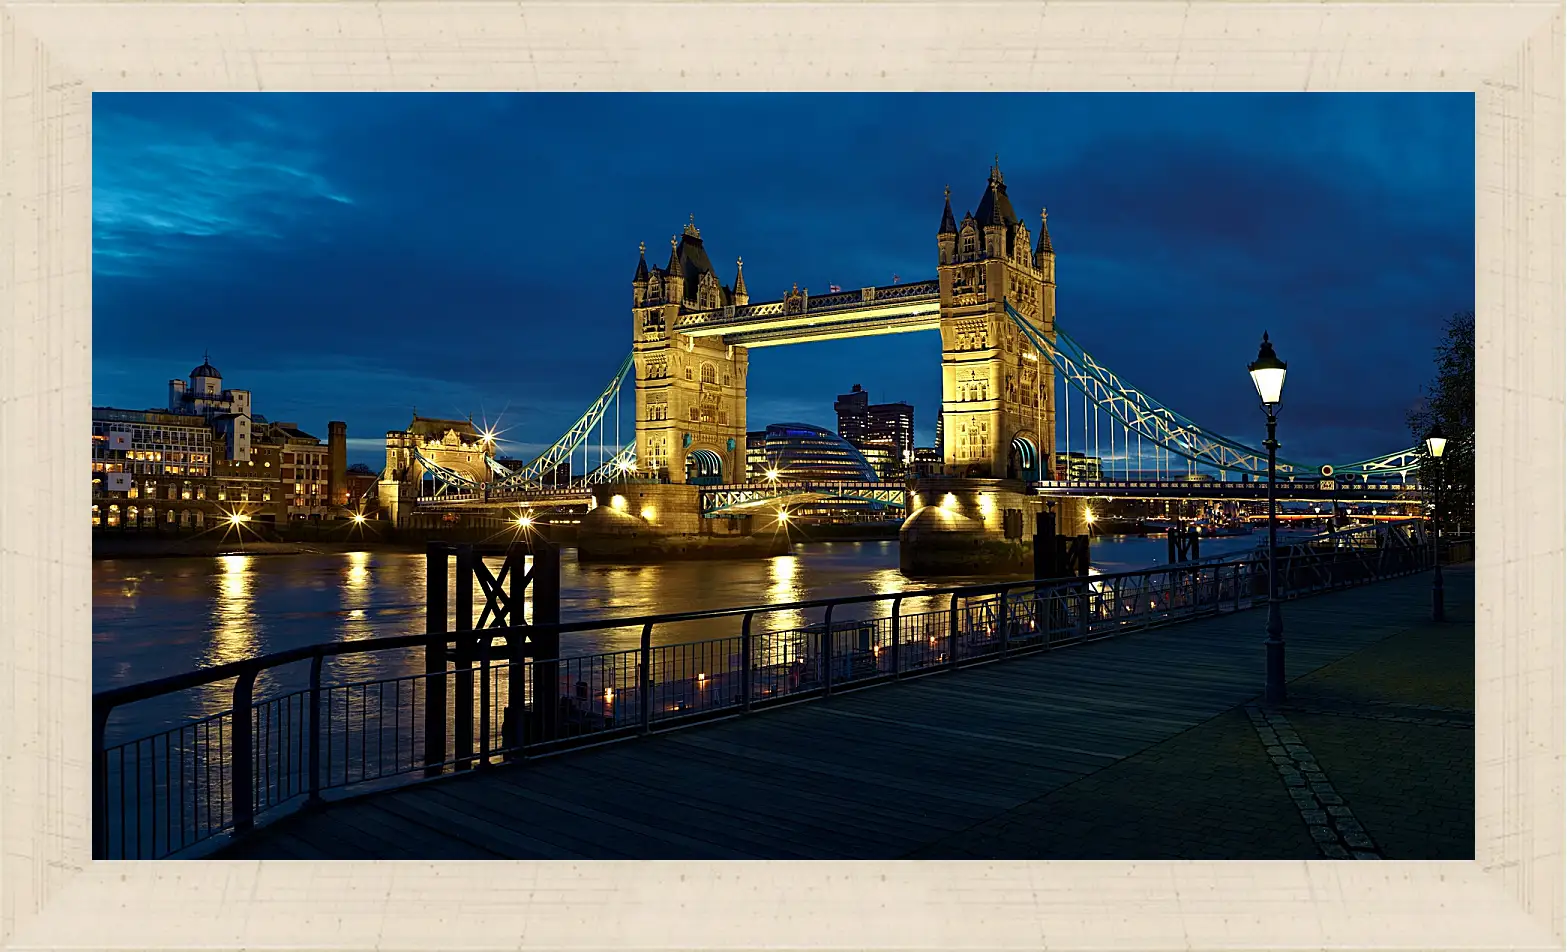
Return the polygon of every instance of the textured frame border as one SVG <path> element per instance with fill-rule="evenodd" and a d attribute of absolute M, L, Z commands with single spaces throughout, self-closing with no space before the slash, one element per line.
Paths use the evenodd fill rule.
<path fill-rule="evenodd" d="M 952 948 L 1562 947 L 1563 939 L 1563 12 L 1559 2 L 1343 3 L 798 2 L 486 3 L 84 3 L 11 0 L 0 16 L 0 445 L 29 463 L 6 468 L 0 500 L 0 843 L 0 941 L 16 948 L 314 948 L 757 947 Z M 90 541 L 85 519 L 90 391 L 90 92 L 102 90 L 516 89 L 599 90 L 1447 90 L 1476 92 L 1480 468 L 1477 657 L 1477 861 L 1418 863 L 207 863 L 92 863 L 89 858 Z"/>

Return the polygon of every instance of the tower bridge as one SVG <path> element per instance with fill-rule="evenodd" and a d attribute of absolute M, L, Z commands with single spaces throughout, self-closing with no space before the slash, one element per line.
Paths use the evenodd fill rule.
<path fill-rule="evenodd" d="M 1016 213 L 998 163 L 993 165 L 975 209 L 957 218 L 948 188 L 936 237 L 936 278 L 815 295 L 796 285 L 778 299 L 752 303 L 738 256 L 732 284 L 720 279 L 694 217 L 671 241 L 665 265 L 651 266 L 643 244 L 631 283 L 632 348 L 604 389 L 566 433 L 529 464 L 508 467 L 494 458 L 494 434 L 424 421 L 424 432 L 390 433 L 380 498 L 394 519 L 400 506 L 461 510 L 554 503 L 587 509 L 579 529 L 582 552 L 610 558 L 779 551 L 776 511 L 803 502 L 871 503 L 908 513 L 900 535 L 905 572 L 929 574 L 1026 565 L 1025 518 L 1050 500 L 1063 533 L 1085 532 L 1084 505 L 1088 497 L 1250 499 L 1264 492 L 1266 451 L 1207 429 L 1126 382 L 1072 339 L 1056 322 L 1056 255 L 1043 208 L 1035 231 Z M 773 485 L 745 483 L 749 352 L 751 348 L 920 331 L 942 335 L 942 475 L 897 485 L 829 486 L 788 475 Z M 1408 499 L 1420 454 L 1409 448 L 1369 459 L 1331 465 L 1278 459 L 1282 498 Z M 1092 458 L 1103 479 L 1070 480 L 1072 461 Z M 621 428 L 622 386 L 629 377 L 630 422 Z"/>

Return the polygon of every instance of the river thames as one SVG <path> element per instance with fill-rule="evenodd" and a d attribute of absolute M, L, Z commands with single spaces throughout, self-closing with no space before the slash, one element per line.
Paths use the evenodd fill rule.
<path fill-rule="evenodd" d="M 93 686 L 96 691 L 309 644 L 424 631 L 425 563 L 423 553 L 381 550 L 372 552 L 95 561 L 93 565 Z M 887 593 L 979 581 L 972 579 L 907 580 L 899 571 L 896 541 L 802 543 L 785 556 L 753 560 L 674 562 L 646 565 L 579 564 L 572 549 L 562 553 L 562 620 L 571 621 Z M 227 707 L 227 685 L 195 694 L 135 705 L 116 713 L 114 726 L 132 736 Z M 1093 539 L 1091 559 L 1095 572 L 1111 573 L 1165 564 L 1164 538 L 1102 537 Z M 638 645 L 638 628 L 563 635 L 562 657 L 628 649 Z M 335 662 L 334 677 L 373 678 L 412 672 L 409 657 L 357 656 Z M 655 629 L 655 643 L 664 644 L 734 635 L 737 622 L 732 618 Z M 1251 551 L 1262 535 L 1203 540 L 1203 556 Z M 771 614 L 758 628 L 773 630 L 814 621 L 788 612 Z M 296 678 L 284 672 L 257 680 L 258 698 L 292 684 Z M 908 600 L 904 610 L 921 611 L 918 600 Z"/>

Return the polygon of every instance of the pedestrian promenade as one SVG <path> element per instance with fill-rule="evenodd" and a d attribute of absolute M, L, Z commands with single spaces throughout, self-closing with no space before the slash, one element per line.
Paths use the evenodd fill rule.
<path fill-rule="evenodd" d="M 1257 610 L 1209 618 L 637 739 L 348 799 L 268 824 L 217 854 L 222 858 L 566 858 L 784 858 L 1457 859 L 1473 857 L 1474 574 L 1471 565 L 1447 568 L 1448 622 L 1431 623 L 1429 573 L 1288 602 L 1284 607 L 1291 703 L 1276 711 L 1260 711 L 1265 611 Z"/>

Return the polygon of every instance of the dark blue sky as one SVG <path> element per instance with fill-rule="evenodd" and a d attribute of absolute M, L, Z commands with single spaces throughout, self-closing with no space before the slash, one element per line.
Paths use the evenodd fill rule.
<path fill-rule="evenodd" d="M 642 240 L 656 265 L 692 213 L 726 283 L 741 255 L 752 300 L 775 299 L 795 281 L 814 292 L 933 277 L 943 186 L 951 184 L 958 216 L 976 205 L 997 152 L 1012 200 L 1033 227 L 1045 205 L 1058 258 L 1058 320 L 1086 349 L 1126 378 L 1205 426 L 1260 445 L 1261 419 L 1245 369 L 1265 328 L 1291 366 L 1280 430 L 1286 458 L 1346 462 L 1410 444 L 1402 416 L 1419 397 L 1445 315 L 1474 307 L 1473 98 L 1467 94 L 1109 95 L 686 95 L 94 94 L 94 404 L 139 408 L 163 404 L 168 378 L 185 376 L 208 349 L 228 385 L 252 390 L 257 411 L 324 436 L 328 418 L 348 421 L 352 460 L 380 465 L 384 431 L 406 425 L 411 414 L 503 420 L 513 455 L 528 457 L 561 433 L 602 387 L 630 347 L 630 282 Z M 753 429 L 784 420 L 834 425 L 833 396 L 861 382 L 875 399 L 914 403 L 919 444 L 930 444 L 940 399 L 939 336 L 924 333 L 753 350 L 748 419 Z"/>

